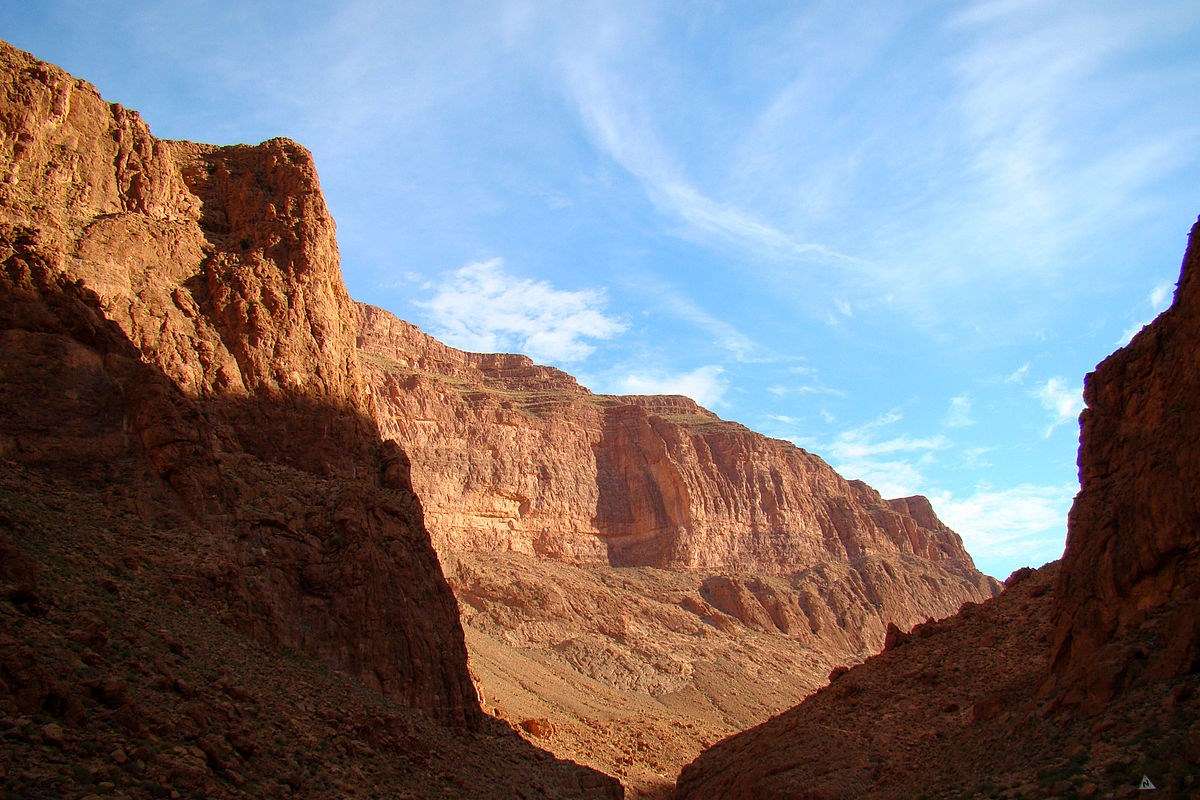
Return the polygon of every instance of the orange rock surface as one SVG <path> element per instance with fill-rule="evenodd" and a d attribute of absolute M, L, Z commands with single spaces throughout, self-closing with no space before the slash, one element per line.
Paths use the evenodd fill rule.
<path fill-rule="evenodd" d="M 1101 707 L 1129 685 L 1194 673 L 1200 669 L 1200 222 L 1191 235 L 1173 305 L 1087 377 L 1079 459 L 1081 490 L 1072 509 L 1059 589 L 1061 601 L 1055 637 L 1055 684 L 1073 701 Z M 1145 655 L 1132 661 L 1128 656 L 1128 642 L 1142 641 Z"/>
<path fill-rule="evenodd" d="M 856 662 L 882 647 L 889 625 L 902 630 L 996 591 L 922 497 L 886 501 L 863 483 L 844 480 L 817 456 L 721 419 L 686 398 L 594 396 L 568 375 L 518 356 L 469 354 L 449 348 L 382 310 L 352 302 L 341 279 L 334 229 L 308 152 L 287 139 L 227 148 L 155 139 L 136 113 L 105 102 L 91 86 L 6 45 L 0 48 L 0 248 L 3 264 L 1 378 L 8 403 L 0 413 L 0 455 L 19 478 L 7 491 L 58 510 L 17 514 L 5 532 L 7 610 L 22 638 L 1 640 L 13 702 L 5 709 L 27 757 L 41 745 L 20 719 L 63 706 L 48 675 L 65 667 L 80 687 L 122 671 L 137 709 L 163 704 L 155 729 L 117 732 L 103 715 L 49 717 L 72 747 L 187 748 L 235 736 L 221 697 L 218 652 L 249 647 L 236 683 L 255 670 L 278 670 L 278 680 L 259 686 L 269 717 L 236 760 L 212 742 L 195 790 L 225 795 L 286 792 L 270 773 L 302 752 L 258 741 L 303 729 L 323 742 L 382 714 L 400 718 L 418 711 L 435 721 L 421 733 L 445 752 L 410 769 L 388 757 L 424 751 L 399 733 L 374 748 L 383 785 L 410 792 L 439 769 L 451 780 L 430 793 L 509 792 L 523 774 L 535 796 L 610 796 L 615 785 L 590 770 L 559 762 L 515 737 L 618 776 L 636 793 L 668 792 L 679 766 L 721 736 L 756 723 L 813 691 L 834 666 Z M 112 612 L 99 623 L 131 640 L 120 653 L 81 654 L 66 645 L 99 584 L 131 598 L 130 620 L 159 619 L 154 597 L 169 595 L 163 626 L 196 661 L 151 674 L 136 665 L 163 653 L 156 639 Z M 318 761 L 297 778 L 308 792 L 333 792 L 332 769 L 357 757 L 318 747 Z M 109 569 L 87 538 L 50 536 L 55 525 L 83 531 L 141 568 Z M 51 765 L 16 780 L 19 790 L 71 786 Z M 309 699 L 293 720 L 287 705 L 289 680 Z M 367 774 L 337 779 L 351 788 L 373 785 Z M 83 708 L 98 702 L 89 689 L 74 691 Z M 166 733 L 187 716 L 181 740 Z"/>
<path fill-rule="evenodd" d="M 904 628 L 953 613 L 964 601 L 990 598 L 997 584 L 976 571 L 958 536 L 939 522 L 925 497 L 885 501 L 864 483 L 845 480 L 814 454 L 722 420 L 685 397 L 594 395 L 566 374 L 517 355 L 483 355 L 455 351 L 381 309 L 360 305 L 359 342 L 381 430 L 406 450 L 433 539 L 459 601 L 473 668 L 488 709 L 509 720 L 553 719 L 556 735 L 534 739 L 542 747 L 618 776 L 631 791 L 652 796 L 668 791 L 679 768 L 709 743 L 788 707 L 822 684 L 832 667 L 859 661 L 882 647 L 888 625 Z"/>
<path fill-rule="evenodd" d="M 334 233 L 308 152 L 288 140 L 228 149 L 156 140 L 136 114 L 105 102 L 91 86 L 0 42 L 0 423 L 0 738 L 0 782 L 12 797 L 61 797 L 119 790 L 127 797 L 338 797 L 383 790 L 392 796 L 613 797 L 617 782 L 575 765 L 556 761 L 480 713 L 455 604 L 428 537 L 403 450 L 379 437 L 355 343 L 354 308 L 341 281 Z"/>

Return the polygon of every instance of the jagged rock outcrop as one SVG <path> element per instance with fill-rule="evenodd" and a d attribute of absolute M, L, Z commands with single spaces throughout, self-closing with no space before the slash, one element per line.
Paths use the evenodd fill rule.
<path fill-rule="evenodd" d="M 19 361 L 5 376 L 25 377 L 24 391 L 8 391 L 5 457 L 31 465 L 65 457 L 96 461 L 126 455 L 115 442 L 139 444 L 153 470 L 176 487 L 194 512 L 218 515 L 245 552 L 280 568 L 263 576 L 287 578 L 286 563 L 296 565 L 294 596 L 275 586 L 259 601 L 273 612 L 256 621 L 284 640 L 289 626 L 332 663 L 382 686 L 392 686 L 415 705 L 445 708 L 460 718 L 474 713 L 453 605 L 421 527 L 420 509 L 400 474 L 387 470 L 386 459 L 399 457 L 373 431 L 355 352 L 351 303 L 340 280 L 333 224 L 322 201 L 310 155 L 296 144 L 277 139 L 259 147 L 220 148 L 155 140 L 136 113 L 105 103 L 93 88 L 8 47 L 3 50 L 5 174 L 0 177 L 0 223 L 3 227 L 8 357 Z M 232 497 L 226 463 L 238 452 L 319 478 L 345 477 L 355 482 L 314 496 Z M 89 452 L 97 438 L 91 431 L 71 438 L 81 452 L 65 454 L 46 394 L 71 399 L 77 379 L 91 388 L 93 407 L 110 411 L 91 421 L 111 429 L 110 448 Z M 66 338 L 81 327 L 105 333 L 99 343 Z M 390 599 L 386 584 L 412 586 L 416 597 Z M 409 641 L 380 635 L 391 626 L 413 629 Z M 27 409 L 44 419 L 45 427 L 22 427 Z M 327 601 L 305 601 L 301 583 Z M 398 674 L 422 663 L 420 678 Z M 352 604 L 339 613 L 331 607 L 343 599 Z M 383 502 L 384 490 L 397 492 L 395 501 Z M 338 581 L 362 570 L 359 580 Z"/>
<path fill-rule="evenodd" d="M 910 635 L 890 631 L 886 652 L 845 673 L 797 707 L 705 751 L 679 776 L 677 798 L 760 798 L 1133 797 L 1146 780 L 1164 797 L 1193 797 L 1200 788 L 1200 606 L 1200 514 L 1196 439 L 1200 429 L 1200 222 L 1192 230 L 1173 306 L 1087 376 L 1079 460 L 1081 489 L 1069 517 L 1067 547 L 1061 563 L 1014 572 L 1000 596 L 943 621 L 919 626 Z"/>
<path fill-rule="evenodd" d="M 1200 222 L 1192 231 L 1173 305 L 1087 377 L 1079 459 L 1081 490 L 1072 508 L 1059 588 L 1060 607 L 1055 639 L 1055 685 L 1071 699 L 1102 707 L 1126 686 L 1200 671 Z M 1131 658 L 1133 644 L 1142 652 Z"/>
<path fill-rule="evenodd" d="M 199 796 L 340 796 L 380 785 L 435 796 L 511 796 L 517 785 L 540 796 L 612 797 L 616 782 L 534 750 L 480 714 L 455 603 L 426 532 L 403 450 L 380 437 L 359 362 L 353 307 L 341 280 L 334 232 L 308 152 L 286 139 L 229 148 L 156 140 L 136 113 L 105 103 L 93 87 L 0 42 L 0 409 L 0 456 L 5 462 L 0 657 L 0 778 L 16 796 L 72 796 L 106 780 L 135 797 L 163 796 L 165 785 Z M 332 737 L 368 737 L 359 754 L 379 775 L 342 771 L 348 754 L 323 743 Z M 430 743 L 446 751 L 430 759 Z"/>

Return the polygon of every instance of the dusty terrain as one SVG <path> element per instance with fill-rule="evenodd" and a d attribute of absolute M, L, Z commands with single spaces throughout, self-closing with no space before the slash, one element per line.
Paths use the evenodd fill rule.
<path fill-rule="evenodd" d="M 847 672 L 799 706 L 707 750 L 680 775 L 677 798 L 1133 797 L 1144 775 L 1157 788 L 1154 797 L 1200 797 L 1200 472 L 1196 465 L 1200 409 L 1200 222 L 1192 231 L 1173 306 L 1087 376 L 1079 461 L 1082 487 L 1070 515 L 1067 547 L 1061 563 L 1015 573 L 1001 596 L 892 640 L 888 651 Z"/>

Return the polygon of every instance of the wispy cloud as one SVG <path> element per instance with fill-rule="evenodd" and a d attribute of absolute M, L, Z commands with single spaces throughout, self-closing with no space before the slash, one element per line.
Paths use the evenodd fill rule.
<path fill-rule="evenodd" d="M 645 275 L 634 279 L 626 279 L 625 284 L 643 294 L 653 296 L 655 310 L 665 312 L 693 325 L 711 336 L 715 344 L 739 362 L 760 363 L 771 361 L 775 359 L 751 338 L 725 319 L 720 318 L 701 307 L 683 292 L 660 279 Z"/>
<path fill-rule="evenodd" d="M 605 313 L 606 295 L 599 289 L 568 291 L 555 288 L 547 282 L 518 277 L 505 271 L 502 258 L 466 264 L 445 276 L 430 299 L 417 303 L 431 317 L 433 334 L 459 348 L 484 352 L 517 351 L 539 360 L 555 362 L 577 362 L 591 354 L 595 347 L 588 341 L 609 339 L 624 331 L 627 325 Z"/>
<path fill-rule="evenodd" d="M 616 392 L 623 394 L 674 394 L 687 396 L 703 406 L 710 407 L 719 404 L 728 388 L 728 382 L 723 377 L 724 369 L 716 365 L 707 365 L 686 372 L 676 373 L 653 371 L 628 373 L 616 381 Z"/>
<path fill-rule="evenodd" d="M 1195 131 L 1164 118 L 1157 126 L 1148 123 L 1152 115 L 1139 112 L 1138 88 L 1154 78 L 1125 69 L 1120 60 L 1196 23 L 1186 4 L 1129 7 L 988 1 L 973 4 L 951 21 L 951 27 L 971 37 L 969 46 L 957 63 L 958 98 L 972 147 L 971 162 L 985 200 L 972 206 L 980 223 L 989 223 L 992 236 L 1005 236 L 1010 254 L 1017 246 L 1037 264 L 1045 264 L 1059 254 L 1062 248 L 1113 217 L 1117 210 L 1137 205 L 1132 201 L 1145 186 L 1194 159 Z M 1062 41 L 1088 41 L 1087 47 L 1063 49 Z M 1090 146 L 1078 148 L 1075 136 L 1086 135 Z M 1109 130 L 1095 130 L 1103 119 Z"/>
<path fill-rule="evenodd" d="M 863 459 L 854 461 L 841 462 L 834 467 L 846 478 L 862 480 L 878 491 L 885 498 L 905 497 L 920 493 L 926 482 L 926 478 L 922 471 L 912 462 L 901 460 L 887 460 Z"/>
<path fill-rule="evenodd" d="M 974 446 L 962 450 L 962 457 L 964 466 L 971 469 L 982 469 L 989 468 L 993 465 L 983 457 L 987 454 L 994 451 L 997 448 L 989 446 Z"/>
<path fill-rule="evenodd" d="M 586 42 L 572 40 L 561 55 L 565 85 L 593 142 L 638 181 L 657 210 L 680 223 L 693 235 L 715 243 L 735 246 L 766 257 L 814 263 L 837 263 L 844 266 L 863 265 L 862 259 L 818 241 L 811 241 L 786 230 L 733 203 L 716 198 L 688 179 L 682 166 L 660 138 L 656 119 L 636 85 L 623 79 L 621 71 L 609 61 L 617 54 L 626 55 L 634 35 L 625 21 L 611 15 L 605 18 L 605 34 Z"/>
<path fill-rule="evenodd" d="M 1024 364 L 1005 377 L 1004 382 L 1009 383 L 1020 384 L 1024 382 L 1030 370 L 1031 366 L 1030 362 L 1025 362 Z"/>
<path fill-rule="evenodd" d="M 1117 347 L 1122 347 L 1128 344 L 1139 331 L 1169 306 L 1172 300 L 1173 281 L 1163 281 L 1152 289 L 1147 298 L 1147 302 L 1152 313 L 1146 318 L 1128 328 L 1117 342 Z"/>
<path fill-rule="evenodd" d="M 1052 377 L 1036 389 L 1033 394 L 1040 402 L 1043 408 L 1051 414 L 1051 421 L 1043 434 L 1048 439 L 1059 426 L 1077 419 L 1083 409 L 1082 386 L 1070 387 L 1062 377 Z"/>
<path fill-rule="evenodd" d="M 1021 562 L 1038 566 L 1061 555 L 1065 534 L 1066 516 L 1077 488 L 1076 484 L 1044 485 L 1026 483 L 1001 490 L 982 483 L 969 494 L 958 498 L 949 492 L 937 493 L 930 498 L 940 519 L 962 536 L 969 552 L 979 561 L 1016 559 Z"/>
<path fill-rule="evenodd" d="M 776 397 L 784 397 L 790 395 L 847 397 L 847 392 L 827 386 L 819 382 L 813 382 L 805 384 L 795 385 L 774 384 L 767 387 L 767 392 Z"/>
<path fill-rule="evenodd" d="M 905 419 L 900 409 L 892 409 L 867 422 L 840 432 L 830 440 L 807 437 L 792 438 L 794 443 L 827 458 L 838 472 L 847 478 L 865 480 L 885 496 L 892 497 L 917 493 L 926 482 L 922 470 L 935 452 L 949 447 L 951 443 L 944 435 L 915 436 L 905 433 L 887 434 L 892 426 Z"/>
<path fill-rule="evenodd" d="M 951 398 L 948 409 L 944 418 L 944 425 L 951 428 L 963 428 L 976 424 L 971 415 L 973 400 L 968 394 L 961 394 Z"/>

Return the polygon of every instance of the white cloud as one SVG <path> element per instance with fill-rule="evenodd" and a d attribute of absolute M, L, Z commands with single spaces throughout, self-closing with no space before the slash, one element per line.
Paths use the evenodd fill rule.
<path fill-rule="evenodd" d="M 1161 112 L 1135 114 L 1136 87 L 1155 92 L 1152 75 L 1123 70 L 1122 61 L 1168 36 L 1173 27 L 1193 24 L 1182 4 L 1080 6 L 1046 3 L 976 3 L 951 21 L 951 28 L 966 35 L 972 43 L 957 63 L 958 99 L 972 150 L 972 169 L 984 193 L 970 209 L 977 223 L 988 223 L 1009 252 L 1025 251 L 1028 264 L 1042 264 L 1089 232 L 1104 226 L 1115 212 L 1145 213 L 1138 202 L 1146 186 L 1193 160 L 1195 130 L 1168 118 L 1152 122 Z M 1099 123 L 1107 127 L 1104 135 L 1091 134 L 1092 147 L 1074 147 L 1073 137 Z M 1088 41 L 1086 48 L 1061 48 L 1062 41 Z"/>
<path fill-rule="evenodd" d="M 1172 300 L 1174 285 L 1173 281 L 1164 281 L 1153 288 L 1147 298 L 1152 314 L 1147 318 L 1133 325 L 1125 331 L 1117 342 L 1117 347 L 1125 347 L 1143 327 L 1151 322 L 1154 318 L 1168 307 Z"/>
<path fill-rule="evenodd" d="M 906 461 L 884 461 L 864 459 L 839 463 L 834 467 L 844 478 L 862 480 L 878 491 L 885 498 L 905 497 L 919 493 L 925 482 L 925 477 L 915 465 Z"/>
<path fill-rule="evenodd" d="M 807 384 L 790 386 L 779 384 L 775 384 L 766 388 L 769 393 L 777 397 L 783 397 L 789 395 L 814 396 L 815 395 L 841 397 L 847 397 L 846 392 L 825 385 L 818 382 Z"/>
<path fill-rule="evenodd" d="M 608 339 L 624 331 L 625 324 L 603 312 L 607 297 L 601 289 L 566 291 L 557 289 L 547 282 L 517 277 L 505 272 L 502 258 L 468 264 L 448 274 L 436 288 L 432 299 L 418 303 L 432 318 L 434 335 L 459 348 L 478 351 L 519 351 L 541 361 L 570 362 L 582 360 L 593 352 L 594 346 L 587 341 Z"/>
<path fill-rule="evenodd" d="M 1004 378 L 1006 383 L 1014 383 L 1019 384 L 1023 383 L 1029 372 L 1031 366 L 1030 362 L 1027 362 Z"/>
<path fill-rule="evenodd" d="M 947 427 L 954 428 L 968 427 L 975 424 L 975 420 L 971 416 L 973 400 L 968 394 L 961 394 L 951 398 L 944 422 Z"/>
<path fill-rule="evenodd" d="M 1123 347 L 1131 342 L 1132 340 L 1148 322 L 1142 321 L 1131 326 L 1124 331 L 1115 344 L 1119 347 Z"/>
<path fill-rule="evenodd" d="M 878 429 L 890 426 L 905 418 L 898 409 L 893 409 L 858 427 L 845 429 L 822 448 L 835 458 L 844 459 L 855 459 L 901 452 L 922 452 L 934 450 L 941 450 L 950 445 L 950 440 L 940 434 L 930 437 L 911 437 L 905 433 L 888 439 L 879 439 L 875 436 Z"/>
<path fill-rule="evenodd" d="M 603 22 L 604 36 L 592 36 L 589 41 L 571 40 L 562 53 L 565 85 L 588 132 L 595 144 L 641 184 L 651 202 L 662 212 L 682 222 L 692 234 L 773 257 L 845 265 L 863 265 L 863 261 L 824 244 L 808 241 L 784 230 L 735 205 L 709 196 L 686 178 L 681 168 L 658 137 L 655 119 L 647 107 L 651 104 L 623 79 L 611 61 L 628 57 L 632 47 L 630 23 L 610 15 Z"/>
<path fill-rule="evenodd" d="M 975 447 L 966 448 L 962 451 L 963 463 L 966 467 L 974 469 L 984 469 L 989 468 L 993 465 L 983 457 L 988 453 L 993 452 L 996 448 L 989 446 L 979 446 Z"/>
<path fill-rule="evenodd" d="M 1164 281 L 1155 287 L 1151 292 L 1148 299 L 1151 306 L 1157 313 L 1165 310 L 1172 298 L 1172 291 L 1175 285 L 1170 281 Z"/>
<path fill-rule="evenodd" d="M 818 412 L 825 423 L 830 424 L 836 421 L 836 417 L 830 412 L 826 409 L 822 409 Z"/>
<path fill-rule="evenodd" d="M 997 489 L 982 483 L 969 495 L 959 498 L 948 492 L 936 493 L 931 499 L 939 518 L 962 536 L 969 552 L 978 560 L 1022 558 L 1028 564 L 1038 565 L 1061 555 L 1065 535 L 1066 519 L 1077 485 L 1038 485 L 1026 483 L 1006 489 Z"/>
<path fill-rule="evenodd" d="M 675 394 L 688 396 L 704 407 L 719 404 L 728 387 L 728 383 L 722 376 L 724 368 L 714 365 L 706 365 L 687 372 L 672 374 L 660 372 L 629 373 L 618 381 L 619 392 L 625 394 Z"/>
<path fill-rule="evenodd" d="M 846 478 L 862 480 L 875 487 L 885 498 L 915 494 L 926 481 L 920 468 L 932 462 L 934 452 L 950 446 L 950 442 L 945 436 L 915 437 L 905 433 L 880 439 L 878 432 L 904 419 L 899 409 L 893 409 L 859 426 L 839 432 L 831 441 L 822 442 L 806 439 L 793 441 L 830 459 L 834 469 Z M 910 454 L 910 459 L 896 458 L 902 454 Z"/>
<path fill-rule="evenodd" d="M 850 438 L 844 431 L 829 447 L 830 454 L 839 459 L 856 459 L 880 455 L 907 452 L 924 452 L 945 449 L 950 443 L 946 437 L 939 435 L 928 437 L 913 437 L 906 434 L 882 440 L 874 441 L 868 437 Z"/>
<path fill-rule="evenodd" d="M 1065 380 L 1059 377 L 1052 377 L 1032 393 L 1039 400 L 1043 408 L 1051 413 L 1051 421 L 1044 434 L 1047 439 L 1060 425 L 1077 419 L 1083 409 L 1082 386 L 1070 387 Z"/>
<path fill-rule="evenodd" d="M 731 354 L 739 362 L 765 362 L 773 360 L 769 354 L 764 354 L 756 342 L 729 322 L 706 311 L 684 294 L 665 282 L 651 276 L 643 276 L 628 281 L 628 285 L 643 294 L 649 293 L 654 295 L 656 311 L 661 310 L 669 312 L 707 332 L 718 346 Z"/>
<path fill-rule="evenodd" d="M 787 425 L 797 425 L 802 419 L 792 416 L 779 414 L 766 414 L 767 419 Z"/>

